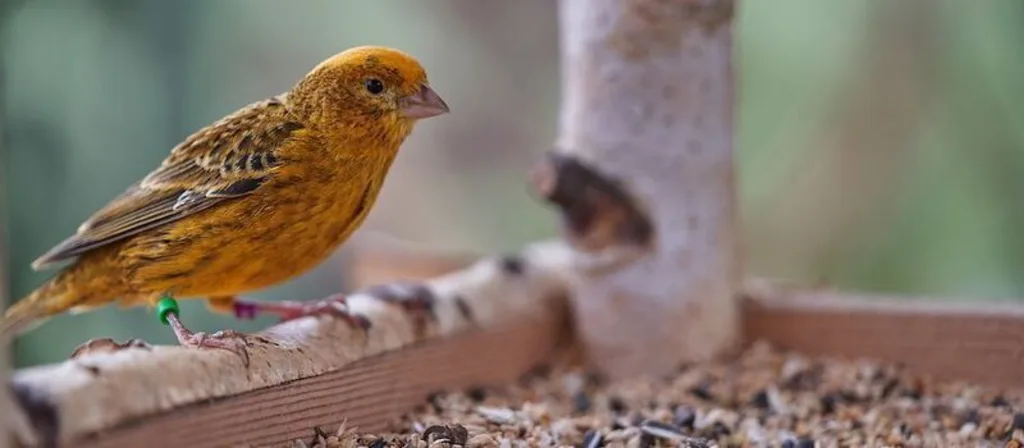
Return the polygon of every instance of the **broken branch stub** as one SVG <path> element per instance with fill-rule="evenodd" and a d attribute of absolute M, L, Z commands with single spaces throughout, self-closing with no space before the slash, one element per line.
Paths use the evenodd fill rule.
<path fill-rule="evenodd" d="M 738 310 L 735 295 L 742 272 L 737 252 L 733 152 L 732 0 L 561 0 L 560 7 L 563 94 L 558 148 L 532 178 L 537 191 L 562 210 L 565 239 L 573 248 L 575 276 L 571 294 L 577 327 L 594 365 L 612 376 L 666 373 L 681 362 L 705 360 L 733 347 L 739 340 Z"/>

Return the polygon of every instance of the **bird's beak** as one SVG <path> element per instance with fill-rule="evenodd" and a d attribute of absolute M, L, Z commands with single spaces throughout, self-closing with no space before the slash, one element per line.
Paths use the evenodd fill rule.
<path fill-rule="evenodd" d="M 413 119 L 422 119 L 444 114 L 449 112 L 449 108 L 443 99 L 432 89 L 428 85 L 424 84 L 418 92 L 408 96 L 404 99 L 401 111 L 405 117 Z"/>

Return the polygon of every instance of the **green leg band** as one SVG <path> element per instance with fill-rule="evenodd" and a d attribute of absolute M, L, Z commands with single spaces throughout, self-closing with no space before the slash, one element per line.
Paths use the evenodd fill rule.
<path fill-rule="evenodd" d="M 156 308 L 157 315 L 161 323 L 168 325 L 169 323 L 167 316 L 170 314 L 179 315 L 180 311 L 179 305 L 175 299 L 169 295 L 164 295 L 159 301 Z"/>

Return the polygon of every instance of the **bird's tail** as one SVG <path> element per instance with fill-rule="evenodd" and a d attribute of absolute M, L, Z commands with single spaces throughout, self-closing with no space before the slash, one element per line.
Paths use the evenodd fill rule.
<path fill-rule="evenodd" d="M 6 346 L 17 336 L 34 328 L 40 324 L 50 315 L 47 311 L 49 302 L 60 302 L 62 294 L 56 278 L 49 281 L 22 299 L 14 303 L 4 312 L 4 316 L 0 320 L 0 346 Z"/>
<path fill-rule="evenodd" d="M 82 308 L 93 299 L 92 294 L 97 292 L 106 293 L 113 292 L 110 277 L 99 276 L 93 266 L 87 266 L 77 263 L 68 267 L 25 297 L 11 305 L 0 319 L 0 346 L 6 346 L 17 336 L 38 326 L 51 316 L 75 308 Z"/>

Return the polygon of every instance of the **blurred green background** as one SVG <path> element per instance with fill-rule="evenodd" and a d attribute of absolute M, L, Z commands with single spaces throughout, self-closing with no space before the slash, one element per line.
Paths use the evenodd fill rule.
<path fill-rule="evenodd" d="M 381 2 L 230 0 L 90 0 L 0 1 L 3 101 L 2 185 L 6 207 L 8 292 L 20 298 L 53 273 L 31 271 L 28 263 L 72 232 L 83 219 L 153 167 L 187 134 L 247 103 L 284 91 L 319 61 L 347 47 L 368 43 L 397 46 L 419 57 L 454 113 L 418 126 L 390 174 L 382 197 L 357 240 L 378 232 L 439 247 L 484 251 L 513 248 L 556 233 L 555 216 L 526 193 L 525 172 L 554 141 L 559 98 L 557 20 L 554 0 Z M 749 272 L 853 289 L 951 297 L 960 300 L 1024 297 L 1024 106 L 1024 2 L 1017 0 L 942 1 L 938 0 L 741 0 L 737 25 L 738 145 L 745 246 Z M 61 360 L 81 341 L 95 337 L 136 338 L 170 344 L 173 335 L 146 311 L 105 309 L 84 315 L 56 317 L 16 344 L 16 366 Z M 265 299 L 314 299 L 345 288 L 343 248 L 328 264 L 293 282 L 254 295 Z M 185 322 L 197 329 L 255 329 L 271 321 L 242 323 L 206 312 L 201 303 L 183 303 Z"/>

